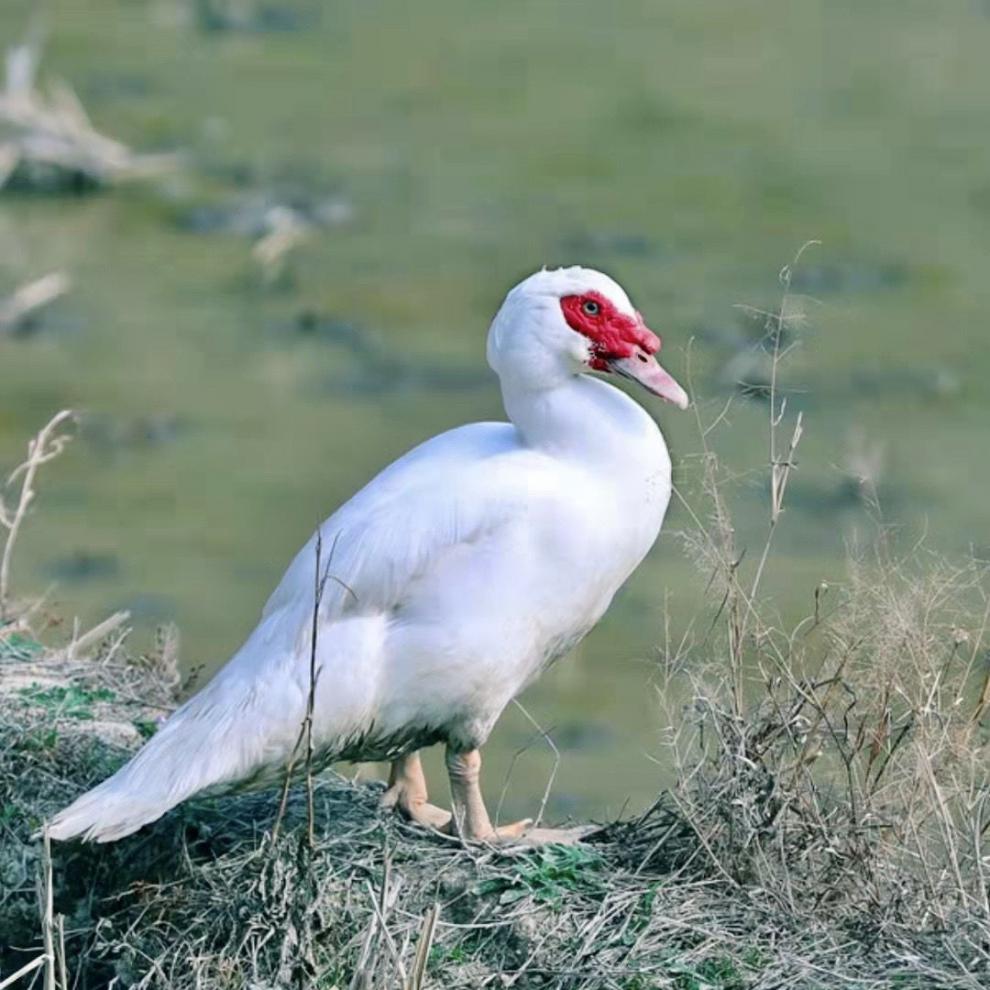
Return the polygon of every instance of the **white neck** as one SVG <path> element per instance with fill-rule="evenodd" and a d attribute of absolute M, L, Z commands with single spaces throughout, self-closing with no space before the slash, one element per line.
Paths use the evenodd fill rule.
<path fill-rule="evenodd" d="M 527 446 L 552 455 L 602 463 L 650 460 L 659 455 L 666 459 L 666 448 L 657 425 L 641 406 L 618 389 L 600 380 L 582 374 L 568 376 L 549 387 L 536 387 L 514 380 L 501 382 L 504 407 L 509 418 L 518 430 Z"/>

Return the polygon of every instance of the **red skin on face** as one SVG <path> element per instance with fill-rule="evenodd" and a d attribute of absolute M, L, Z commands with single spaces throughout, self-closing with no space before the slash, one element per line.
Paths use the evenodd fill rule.
<path fill-rule="evenodd" d="M 660 351 L 661 339 L 647 328 L 639 313 L 632 317 L 618 311 L 611 301 L 600 293 L 592 291 L 582 294 L 561 297 L 560 304 L 565 320 L 571 328 L 589 339 L 592 343 L 592 356 L 589 364 L 594 370 L 609 371 L 608 361 L 630 357 L 639 349 L 650 355 Z M 598 307 L 597 313 L 589 313 L 586 309 Z"/>

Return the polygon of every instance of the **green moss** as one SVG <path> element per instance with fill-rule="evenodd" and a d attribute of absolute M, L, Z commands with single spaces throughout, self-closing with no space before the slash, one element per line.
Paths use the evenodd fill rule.
<path fill-rule="evenodd" d="M 20 633 L 10 633 L 0 636 L 0 660 L 28 660 L 39 653 L 44 649 L 43 644 L 32 638 Z"/>
<path fill-rule="evenodd" d="M 131 723 L 143 739 L 149 739 L 158 731 L 158 724 L 151 720 L 133 720 Z"/>
<path fill-rule="evenodd" d="M 36 684 L 18 690 L 18 694 L 28 703 L 42 708 L 61 717 L 80 720 L 91 720 L 94 716 L 91 706 L 96 703 L 105 703 L 114 701 L 116 696 L 112 690 L 105 688 L 89 689 L 76 684 L 64 686 L 44 686 Z"/>
<path fill-rule="evenodd" d="M 672 969 L 670 973 L 673 978 L 673 986 L 678 990 L 744 990 L 747 984 L 745 977 L 738 967 L 738 962 L 728 956 L 722 957 L 714 956 L 687 970 Z"/>
<path fill-rule="evenodd" d="M 594 895 L 602 891 L 603 879 L 600 872 L 603 865 L 601 858 L 594 850 L 580 846 L 548 845 L 522 857 L 512 873 L 484 881 L 477 887 L 481 895 L 497 895 L 499 905 L 507 905 L 528 896 L 539 902 L 558 908 L 562 907 L 569 894 Z"/>

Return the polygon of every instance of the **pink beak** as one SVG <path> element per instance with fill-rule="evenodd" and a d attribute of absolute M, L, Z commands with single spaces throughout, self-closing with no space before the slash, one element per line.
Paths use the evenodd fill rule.
<path fill-rule="evenodd" d="M 640 384 L 650 392 L 675 405 L 683 410 L 688 408 L 690 401 L 686 392 L 666 370 L 659 364 L 654 356 L 638 347 L 630 357 L 618 359 L 606 359 L 609 368 L 616 373 Z"/>

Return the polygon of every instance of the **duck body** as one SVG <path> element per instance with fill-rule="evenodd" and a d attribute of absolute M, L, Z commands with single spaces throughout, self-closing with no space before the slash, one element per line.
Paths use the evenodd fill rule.
<path fill-rule="evenodd" d="M 660 430 L 645 410 L 618 388 L 573 370 L 570 354 L 561 362 L 538 354 L 514 375 L 513 324 L 500 336 L 499 320 L 511 309 L 511 293 L 489 336 L 489 360 L 499 373 L 509 422 L 469 424 L 431 438 L 391 464 L 326 520 L 291 563 L 246 642 L 203 690 L 181 706 L 128 765 L 58 815 L 49 828 L 56 839 L 78 835 L 104 842 L 127 834 L 194 793 L 279 780 L 296 752 L 315 670 L 312 738 L 319 760 L 392 760 L 400 770 L 421 747 L 444 741 L 453 757 L 478 751 L 507 704 L 593 627 L 658 537 L 670 495 L 670 459 Z"/>
<path fill-rule="evenodd" d="M 415 548 L 417 522 L 426 516 L 447 523 L 451 539 L 422 572 L 410 561 L 410 580 L 395 602 L 362 608 L 359 591 L 348 605 L 360 644 L 362 676 L 351 696 L 339 695 L 340 676 L 353 664 L 350 645 L 334 642 L 333 624 L 319 637 L 320 663 L 327 676 L 318 689 L 318 740 L 333 752 L 335 738 L 360 739 L 360 747 L 342 757 L 392 759 L 391 739 L 409 749 L 404 737 L 413 729 L 432 741 L 453 740 L 467 749 L 483 745 L 504 706 L 597 623 L 615 594 L 656 540 L 668 499 L 670 465 L 658 429 L 634 402 L 621 396 L 643 419 L 643 440 L 650 443 L 653 456 L 632 476 L 614 471 L 615 464 L 567 458 L 529 447 L 512 425 L 492 423 L 469 425 L 436 438 L 406 456 L 324 525 L 323 546 L 332 546 L 336 534 L 351 521 L 386 542 L 393 541 L 384 521 L 403 528 L 402 542 Z M 305 548 L 287 576 L 287 598 L 300 578 L 312 584 L 314 547 Z M 611 386 L 588 380 L 594 394 Z"/>

